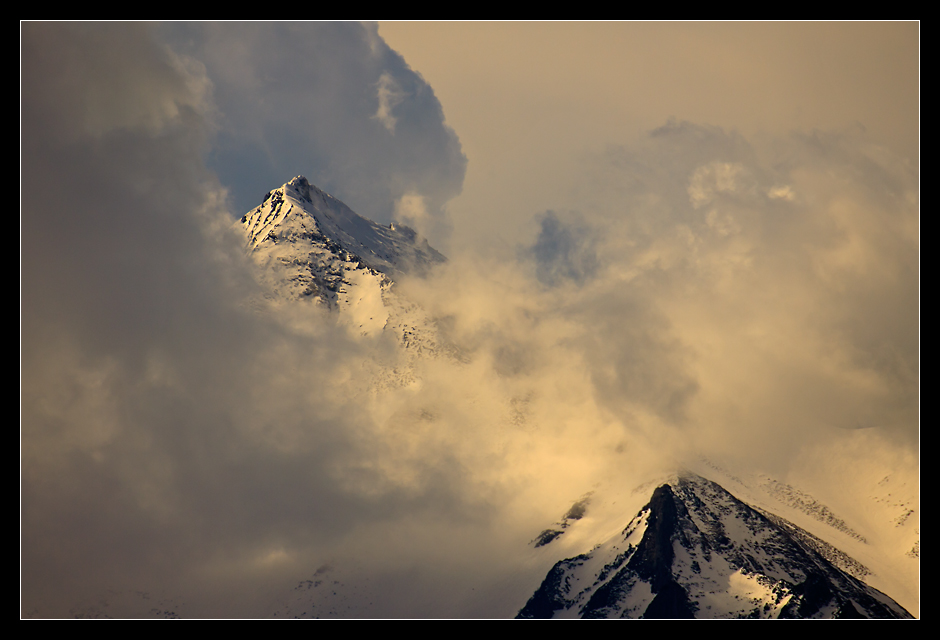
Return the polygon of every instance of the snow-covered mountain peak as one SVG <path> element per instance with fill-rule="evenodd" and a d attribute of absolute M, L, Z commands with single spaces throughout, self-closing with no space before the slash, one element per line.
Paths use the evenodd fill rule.
<path fill-rule="evenodd" d="M 395 282 L 406 275 L 421 276 L 447 260 L 413 229 L 401 224 L 382 225 L 359 215 L 342 202 L 309 182 L 303 175 L 297 177 L 266 194 L 261 204 L 243 216 L 236 225 L 245 238 L 247 252 L 256 266 L 256 277 L 261 285 L 266 305 L 278 306 L 311 303 L 335 313 L 336 320 L 358 336 L 390 336 L 404 348 L 409 358 L 442 350 L 434 325 L 416 305 L 405 299 L 396 291 Z M 404 381 L 409 375 L 397 375 L 395 380 Z"/>
<path fill-rule="evenodd" d="M 297 176 L 279 188 L 268 193 L 261 204 L 242 218 L 252 250 L 262 246 L 267 242 L 301 242 L 301 250 L 305 248 L 308 241 L 322 239 L 335 243 L 337 247 L 372 269 L 393 277 L 400 274 L 425 272 L 435 265 L 445 261 L 444 256 L 430 246 L 427 241 L 411 228 L 401 224 L 381 225 L 358 214 L 342 202 L 309 182 L 304 176 Z"/>
<path fill-rule="evenodd" d="M 855 617 L 904 618 L 911 615 L 889 597 L 831 563 L 811 542 L 812 536 L 786 520 L 746 504 L 714 482 L 691 472 L 682 472 L 655 487 L 647 504 L 618 532 L 579 555 L 556 562 L 539 587 L 519 613 L 518 617 L 641 617 L 702 618 Z"/>
<path fill-rule="evenodd" d="M 319 192 L 324 193 L 313 185 L 311 185 L 305 176 L 300 175 L 295 177 L 285 184 L 285 188 L 294 193 L 296 193 L 301 197 L 309 199 L 309 193 L 311 188 L 312 188 Z"/>

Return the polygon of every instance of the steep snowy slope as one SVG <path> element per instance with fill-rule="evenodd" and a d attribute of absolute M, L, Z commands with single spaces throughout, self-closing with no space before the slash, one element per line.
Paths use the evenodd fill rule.
<path fill-rule="evenodd" d="M 311 184 L 302 176 L 297 176 L 283 186 L 268 193 L 261 204 L 240 219 L 248 235 L 250 247 L 257 250 L 267 242 L 309 244 L 318 248 L 321 257 L 324 250 L 337 257 L 355 259 L 373 269 L 391 275 L 423 270 L 446 259 L 413 230 L 403 225 L 392 224 L 386 227 L 358 215 L 343 203 Z"/>
<path fill-rule="evenodd" d="M 899 476 L 897 468 L 850 470 L 845 477 L 854 489 L 841 495 L 817 491 L 830 482 L 800 482 L 724 468 L 703 459 L 683 478 L 659 478 L 638 491 L 607 487 L 582 495 L 558 522 L 541 531 L 520 554 L 531 554 L 531 574 L 520 570 L 495 600 L 517 604 L 476 607 L 473 616 L 579 616 L 812 617 L 858 615 L 878 617 L 917 615 L 918 537 L 916 475 Z M 370 390 L 404 387 L 415 381 L 416 364 L 427 355 L 454 354 L 423 310 L 397 293 L 396 279 L 429 271 L 446 260 L 411 229 L 395 224 L 384 227 L 362 217 L 299 176 L 271 193 L 238 223 L 271 309 L 319 307 L 354 336 L 390 339 L 400 346 L 391 367 L 388 360 L 367 362 Z M 340 616 L 374 615 L 376 610 L 349 608 L 363 599 L 342 591 L 349 578 L 339 566 L 332 569 L 330 582 L 317 575 L 301 583 L 277 609 L 277 616 L 329 615 Z M 655 522 L 672 522 L 657 544 L 646 535 Z M 544 583 L 520 613 L 519 609 L 544 576 Z M 379 603 L 381 589 L 367 599 Z M 661 563 L 653 568 L 650 553 Z M 717 479 L 721 487 L 700 477 Z M 662 542 L 672 535 L 673 547 Z M 314 319 L 303 312 L 303 323 Z"/>
<path fill-rule="evenodd" d="M 244 215 L 237 224 L 246 239 L 246 247 L 258 268 L 257 276 L 267 292 L 269 302 L 276 304 L 308 302 L 337 312 L 337 319 L 354 333 L 369 336 L 389 332 L 411 353 L 434 352 L 441 350 L 434 328 L 420 309 L 395 293 L 395 279 L 406 274 L 423 274 L 436 265 L 445 262 L 445 258 L 409 227 L 393 223 L 386 227 L 358 215 L 343 203 L 298 176 L 266 195 L 261 205 Z"/>
<path fill-rule="evenodd" d="M 674 618 L 778 618 L 782 617 L 815 618 L 836 617 L 901 618 L 912 617 L 902 606 L 825 558 L 829 546 L 783 518 L 749 507 L 717 484 L 692 473 L 684 473 L 656 487 L 647 505 L 620 531 L 584 553 L 556 563 L 517 616 L 523 618 L 575 617 Z"/>

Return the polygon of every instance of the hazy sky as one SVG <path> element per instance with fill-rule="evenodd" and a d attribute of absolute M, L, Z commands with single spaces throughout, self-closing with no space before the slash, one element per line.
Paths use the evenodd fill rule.
<path fill-rule="evenodd" d="M 845 467 L 917 474 L 919 426 L 919 23 L 173 23 L 21 23 L 21 463 L 22 615 L 129 614 L 146 601 L 196 616 L 271 615 L 301 581 L 342 575 L 342 611 L 382 615 L 485 615 L 495 585 L 513 572 L 517 550 L 599 481 L 642 481 L 647 470 L 702 454 L 822 486 Z M 376 221 L 404 220 L 451 259 L 433 278 L 400 286 L 441 321 L 466 360 L 424 362 L 416 388 L 374 396 L 362 391 L 375 346 L 352 339 L 325 317 L 273 318 L 244 303 L 257 292 L 230 225 L 271 191 L 299 173 Z"/>

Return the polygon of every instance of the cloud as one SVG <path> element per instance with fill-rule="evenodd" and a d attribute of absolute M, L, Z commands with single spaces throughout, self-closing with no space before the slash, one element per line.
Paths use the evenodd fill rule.
<path fill-rule="evenodd" d="M 612 149 L 591 169 L 602 186 L 581 203 L 591 223 L 603 229 L 596 251 L 604 272 L 596 277 L 606 305 L 623 305 L 624 326 L 633 326 L 629 303 L 654 312 L 640 327 L 654 327 L 679 358 L 657 350 L 651 362 L 677 362 L 671 379 L 688 379 L 685 419 L 704 434 L 702 444 L 743 442 L 754 452 L 767 444 L 767 454 L 822 429 L 876 425 L 911 445 L 917 435 L 917 187 L 916 176 L 906 162 L 867 142 L 861 133 L 799 135 L 774 141 L 775 154 L 751 144 L 739 135 L 689 123 L 671 123 L 637 145 Z M 592 302 L 580 301 L 580 307 L 593 310 Z M 611 349 L 626 355 L 636 348 Z M 606 334 L 595 330 L 598 342 Z"/>
<path fill-rule="evenodd" d="M 262 193 L 302 170 L 282 172 L 278 153 L 309 162 L 350 192 L 385 206 L 435 229 L 444 202 L 459 191 L 465 161 L 454 133 L 444 126 L 439 104 L 426 84 L 363 25 L 264 25 L 231 38 L 239 25 L 145 25 L 30 23 L 23 25 L 23 145 L 21 398 L 24 616 L 152 615 L 147 599 L 114 595 L 114 609 L 101 609 L 104 595 L 146 593 L 195 616 L 270 616 L 282 595 L 335 559 L 342 576 L 354 575 L 355 559 L 372 556 L 376 564 L 361 580 L 415 570 L 435 540 L 412 530 L 388 550 L 362 532 L 417 528 L 459 537 L 491 527 L 491 474 L 466 470 L 478 457 L 471 443 L 486 442 L 487 434 L 472 430 L 469 442 L 439 429 L 442 419 L 460 417 L 440 410 L 451 381 L 416 400 L 393 398 L 369 402 L 374 358 L 395 361 L 383 340 L 356 342 L 333 319 L 309 308 L 282 309 L 274 316 L 253 304 L 260 296 L 231 228 L 241 176 L 262 177 Z M 395 107 L 396 143 L 376 120 L 376 81 L 387 72 L 409 95 Z M 268 58 L 270 37 L 290 35 L 281 53 Z M 217 158 L 259 160 L 226 171 Z M 238 155 L 253 145 L 267 145 L 273 156 Z M 253 591 L 259 580 L 274 586 L 260 597 Z"/>
<path fill-rule="evenodd" d="M 239 215 L 258 205 L 264 194 L 301 174 L 365 216 L 386 224 L 392 220 L 395 204 L 405 193 L 418 192 L 426 198 L 429 214 L 440 218 L 444 204 L 460 193 L 467 163 L 456 134 L 445 124 L 442 107 L 428 84 L 378 36 L 375 25 L 352 23 L 272 23 L 172 23 L 160 26 L 160 33 L 175 50 L 201 62 L 212 81 L 218 128 L 208 163 L 232 195 L 234 212 Z"/>
<path fill-rule="evenodd" d="M 379 78 L 378 87 L 378 109 L 373 117 L 380 121 L 391 134 L 394 134 L 395 129 L 396 119 L 392 114 L 393 109 L 402 102 L 405 96 L 391 75 L 387 73 L 383 73 Z"/>
<path fill-rule="evenodd" d="M 548 211 L 538 218 L 540 232 L 530 251 L 536 262 L 536 278 L 545 285 L 551 286 L 566 280 L 579 283 L 592 276 L 597 268 L 597 259 L 593 245 L 595 240 L 592 236 L 592 231 L 574 214 L 569 215 L 570 221 L 563 221 L 555 211 Z"/>
<path fill-rule="evenodd" d="M 518 551 L 598 482 L 622 488 L 690 454 L 742 457 L 785 470 L 806 462 L 804 450 L 836 452 L 841 432 L 865 426 L 866 441 L 916 452 L 919 367 L 918 322 L 919 227 L 916 171 L 857 132 L 810 132 L 762 143 L 714 126 L 672 120 L 636 142 L 613 145 L 583 161 L 571 196 L 550 207 L 505 209 L 506 227 L 526 229 L 525 250 L 498 258 L 456 241 L 448 264 L 425 279 L 402 279 L 398 290 L 425 309 L 456 356 L 411 362 L 380 336 L 360 340 L 308 305 L 266 310 L 229 225 L 244 204 L 299 172 L 324 185 L 365 215 L 446 230 L 444 203 L 460 191 L 466 159 L 429 86 L 367 26 L 355 24 L 149 25 L 25 23 L 23 27 L 21 437 L 23 615 L 152 614 L 156 600 L 192 616 L 265 616 L 302 596 L 322 614 L 436 616 L 513 614 L 508 585 L 545 575 Z M 394 136 L 378 118 L 382 77 L 396 84 Z M 373 383 L 375 374 L 413 367 L 413 381 L 386 389 Z M 99 594 L 147 592 L 132 605 L 102 604 Z M 311 585 L 329 579 L 330 595 Z"/>
<path fill-rule="evenodd" d="M 409 226 L 423 234 L 427 233 L 428 226 L 430 222 L 430 216 L 423 196 L 416 192 L 410 192 L 401 196 L 395 204 L 395 211 L 394 216 L 395 220 L 403 223 Z"/>
<path fill-rule="evenodd" d="M 23 25 L 22 387 L 23 612 L 55 616 L 75 614 L 84 594 L 128 589 L 190 595 L 193 611 L 238 615 L 243 590 L 222 606 L 213 599 L 233 584 L 243 585 L 257 577 L 257 558 L 300 557 L 326 548 L 355 528 L 403 511 L 418 499 L 372 468 L 372 418 L 344 382 L 359 376 L 362 349 L 327 319 L 307 316 L 304 332 L 293 332 L 290 311 L 275 320 L 246 304 L 257 294 L 232 229 L 227 190 L 204 160 L 227 116 L 225 101 L 212 102 L 228 89 L 213 67 L 165 45 L 158 27 L 146 25 L 29 23 Z M 284 571 L 273 559 L 261 565 Z"/>

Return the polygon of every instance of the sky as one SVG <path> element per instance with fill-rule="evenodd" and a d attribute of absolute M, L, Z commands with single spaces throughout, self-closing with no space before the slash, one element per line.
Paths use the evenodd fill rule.
<path fill-rule="evenodd" d="M 304 585 L 335 584 L 331 597 L 317 600 L 317 614 L 428 617 L 509 616 L 525 603 L 501 602 L 513 576 L 528 575 L 519 549 L 596 486 L 634 487 L 655 470 L 703 457 L 773 474 L 845 505 L 859 487 L 890 474 L 917 482 L 919 455 L 919 23 L 41 23 L 21 22 L 20 404 L 22 616 L 127 615 L 168 611 L 195 617 L 266 616 L 285 611 Z M 246 302 L 260 293 L 232 224 L 274 189 L 301 174 L 369 219 L 412 225 L 450 260 L 438 273 L 398 283 L 402 292 L 427 310 L 464 354 L 460 362 L 434 360 L 417 364 L 418 385 L 377 395 L 362 390 L 378 345 L 352 337 L 328 317 L 305 310 L 265 315 Z"/>

